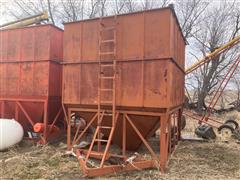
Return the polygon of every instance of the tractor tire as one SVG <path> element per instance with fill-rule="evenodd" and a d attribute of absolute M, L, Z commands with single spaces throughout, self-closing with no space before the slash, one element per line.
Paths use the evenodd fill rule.
<path fill-rule="evenodd" d="M 228 120 L 223 124 L 227 124 L 232 126 L 235 130 L 239 128 L 239 124 L 234 120 L 230 119 Z"/>
<path fill-rule="evenodd" d="M 218 133 L 222 136 L 220 136 L 222 140 L 223 140 L 227 142 L 232 138 L 234 134 L 232 133 L 234 133 L 234 129 L 231 125 L 227 124 L 225 124 L 221 125 L 218 129 Z"/>
<path fill-rule="evenodd" d="M 227 124 L 225 124 L 221 125 L 218 129 L 218 132 L 220 132 L 224 129 L 228 129 L 233 133 L 234 132 L 234 128 L 231 126 Z"/>

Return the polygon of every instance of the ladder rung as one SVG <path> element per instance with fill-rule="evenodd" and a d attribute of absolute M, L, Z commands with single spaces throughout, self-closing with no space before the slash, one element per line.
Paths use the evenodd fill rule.
<path fill-rule="evenodd" d="M 111 114 L 105 114 L 105 116 L 113 116 L 112 112 Z"/>
<path fill-rule="evenodd" d="M 114 79 L 116 77 L 112 76 L 100 76 L 101 79 Z"/>
<path fill-rule="evenodd" d="M 112 101 L 101 101 L 100 104 L 112 104 L 114 102 Z"/>
<path fill-rule="evenodd" d="M 98 54 L 102 55 L 112 55 L 116 53 L 113 52 L 103 52 Z"/>
<path fill-rule="evenodd" d="M 110 39 L 108 40 L 102 40 L 101 43 L 106 43 L 115 42 L 115 40 L 114 39 Z"/>
<path fill-rule="evenodd" d="M 99 89 L 102 91 L 113 91 L 113 89 Z"/>
<path fill-rule="evenodd" d="M 112 129 L 112 127 L 108 126 L 99 126 L 99 128 L 104 129 Z"/>
<path fill-rule="evenodd" d="M 98 61 L 99 63 L 104 65 L 107 64 L 113 64 L 115 60 L 116 62 L 116 59 L 112 58 L 110 59 L 107 60 L 109 61 Z"/>
<path fill-rule="evenodd" d="M 100 64 L 101 67 L 113 67 L 115 65 L 113 64 Z"/>
<path fill-rule="evenodd" d="M 116 29 L 115 26 L 103 27 L 105 26 L 103 26 L 100 31 L 104 31 L 115 30 Z"/>
<path fill-rule="evenodd" d="M 108 142 L 108 140 L 99 139 L 95 139 L 96 142 Z"/>

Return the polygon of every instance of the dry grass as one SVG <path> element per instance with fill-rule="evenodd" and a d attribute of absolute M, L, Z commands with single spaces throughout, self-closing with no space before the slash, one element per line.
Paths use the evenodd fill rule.
<path fill-rule="evenodd" d="M 240 112 L 236 111 L 233 111 L 226 114 L 224 114 L 223 113 L 222 118 L 226 120 L 227 119 L 233 119 L 237 120 L 240 125 Z"/>
<path fill-rule="evenodd" d="M 75 179 L 75 175 L 79 176 L 79 167 L 76 159 L 72 157 L 64 158 L 63 155 L 65 151 L 65 147 L 59 146 L 48 145 L 42 146 L 36 146 L 27 144 L 24 142 L 19 145 L 13 148 L 6 152 L 1 152 L 0 163 L 1 171 L 0 179 L 3 178 L 26 179 L 56 179 L 65 177 Z"/>
<path fill-rule="evenodd" d="M 209 142 L 181 142 L 176 151 L 171 158 L 169 164 L 168 171 L 166 174 L 162 174 L 157 170 L 153 169 L 149 170 L 131 172 L 102 177 L 97 179 L 192 179 L 190 180 L 199 179 L 230 179 L 228 180 L 240 179 L 240 145 L 233 141 L 225 143 L 220 140 Z M 19 179 L 84 179 L 83 175 L 80 171 L 78 162 L 76 158 L 63 155 L 66 149 L 66 145 L 63 143 L 53 145 L 37 146 L 24 142 L 19 145 L 10 149 L 5 152 L 0 152 L 0 179 L 8 178 Z M 188 124 L 184 132 L 185 133 L 192 133 L 196 123 L 188 120 Z M 239 118 L 240 115 L 237 111 L 226 115 L 222 115 L 222 119 L 233 116 Z M 156 139 L 155 142 L 159 142 Z"/>
<path fill-rule="evenodd" d="M 137 171 L 102 177 L 99 179 L 192 179 L 229 179 L 236 180 L 240 178 L 240 146 L 235 143 L 212 142 L 208 143 L 192 142 L 181 142 L 177 149 L 177 150 L 170 160 L 168 171 L 166 174 L 162 174 L 157 170 L 153 169 L 151 170 Z M 57 147 L 48 145 L 40 147 L 33 146 L 29 148 L 29 146 L 21 147 L 16 147 L 7 152 L 2 152 L 1 161 L 1 178 L 28 179 L 82 179 L 84 178 L 83 174 L 79 171 L 79 165 L 77 161 L 74 157 L 63 156 L 64 149 L 58 146 Z M 2 162 L 3 158 L 8 162 Z"/>

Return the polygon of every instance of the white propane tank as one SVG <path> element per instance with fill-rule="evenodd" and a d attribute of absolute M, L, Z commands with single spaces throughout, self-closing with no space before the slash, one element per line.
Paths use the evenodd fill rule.
<path fill-rule="evenodd" d="M 18 143 L 22 140 L 24 134 L 23 127 L 18 122 L 13 119 L 1 119 L 0 117 L 0 151 L 4 150 Z"/>

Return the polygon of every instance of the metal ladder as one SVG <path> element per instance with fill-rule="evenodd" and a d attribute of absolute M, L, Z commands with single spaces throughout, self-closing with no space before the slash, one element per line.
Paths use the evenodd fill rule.
<path fill-rule="evenodd" d="M 106 159 L 111 143 L 115 128 L 116 122 L 118 116 L 116 113 L 116 24 L 117 26 L 116 19 L 116 15 L 114 18 L 114 26 L 108 26 L 104 25 L 102 18 L 100 18 L 99 31 L 99 61 L 98 84 L 98 112 L 97 110 L 98 118 L 98 124 L 96 129 L 86 157 L 86 161 L 87 161 L 92 151 L 94 144 L 97 143 L 98 151 L 99 153 L 101 150 L 101 143 L 105 143 L 106 145 L 103 151 L 102 160 L 101 158 L 100 168 L 102 168 Z M 111 116 L 111 126 L 103 126 L 104 116 Z M 102 138 L 101 130 L 104 129 L 110 131 L 109 135 L 107 140 Z M 102 48 L 103 45 L 111 45 L 111 51 L 103 51 Z M 106 39 L 101 36 L 106 32 L 112 35 L 112 39 Z M 106 93 L 110 93 L 110 100 L 105 98 Z M 110 76 L 105 74 L 106 69 L 109 74 L 110 71 Z M 111 58 L 106 58 L 106 56 L 111 56 Z M 106 88 L 106 82 L 109 85 Z M 106 111 L 106 106 L 108 108 Z M 105 109 L 104 111 L 103 106 Z"/>

